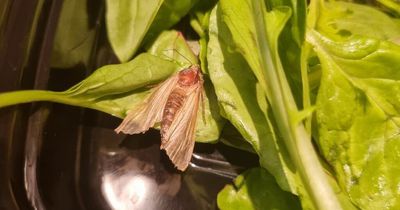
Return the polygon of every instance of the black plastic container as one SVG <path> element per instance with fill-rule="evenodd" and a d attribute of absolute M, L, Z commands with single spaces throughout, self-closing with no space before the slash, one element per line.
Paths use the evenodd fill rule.
<path fill-rule="evenodd" d="M 216 209 L 216 196 L 225 184 L 230 183 L 235 176 L 246 168 L 257 164 L 257 156 L 219 144 L 211 145 L 197 144 L 189 169 L 183 173 L 174 169 L 165 153 L 159 150 L 160 138 L 158 131 L 152 130 L 143 135 L 128 136 L 115 134 L 113 130 L 121 120 L 96 111 L 58 104 L 42 102 L 22 105 L 0 109 L 0 209 L 12 210 L 17 209 L 54 209 L 58 210 L 85 209 L 205 209 Z M 38 89 L 65 90 L 83 79 L 93 70 L 103 65 L 117 62 L 107 41 L 104 26 L 104 2 L 89 0 L 87 6 L 90 17 L 90 25 L 95 33 L 89 61 L 86 65 L 77 65 L 70 69 L 50 68 L 52 50 L 60 13 L 63 7 L 63 1 L 39 0 L 24 1 L 20 0 L 2 0 L 0 6 L 0 92 L 24 89 Z"/>

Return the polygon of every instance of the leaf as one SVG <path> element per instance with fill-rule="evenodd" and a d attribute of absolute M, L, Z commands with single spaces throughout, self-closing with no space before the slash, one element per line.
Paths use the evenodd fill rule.
<path fill-rule="evenodd" d="M 90 22 L 88 11 L 88 0 L 70 0 L 68 1 L 64 1 L 57 26 L 56 32 L 51 58 L 51 67 L 60 68 L 70 68 L 79 64 L 88 65 L 95 39 L 95 33 L 94 26 Z"/>
<path fill-rule="evenodd" d="M 155 42 L 148 48 L 148 52 L 152 54 L 163 58 L 175 62 L 184 68 L 194 64 L 198 64 L 198 59 L 193 53 L 191 49 L 188 45 L 182 34 L 180 32 L 173 30 L 169 31 L 165 31 L 160 34 Z"/>
<path fill-rule="evenodd" d="M 251 68 L 260 85 L 264 97 L 267 97 L 274 117 L 277 129 L 286 147 L 291 161 L 294 165 L 300 179 L 295 180 L 296 186 L 304 204 L 311 203 L 311 208 L 322 209 L 326 210 L 331 209 L 342 209 L 340 204 L 332 188 L 329 184 L 320 162 L 309 137 L 302 123 L 298 123 L 294 121 L 298 111 L 284 71 L 282 65 L 278 51 L 278 39 L 286 22 L 290 16 L 291 9 L 287 7 L 277 7 L 267 13 L 264 1 L 249 0 L 244 3 L 241 1 L 227 1 L 221 0 L 220 4 L 223 15 L 223 19 L 232 34 L 233 42 L 235 51 L 241 53 Z"/>
<path fill-rule="evenodd" d="M 219 140 L 223 143 L 229 146 L 239 149 L 249 152 L 254 153 L 256 153 L 253 147 L 248 141 L 244 139 L 240 132 L 229 122 L 227 123 L 226 123 L 223 129 Z"/>
<path fill-rule="evenodd" d="M 107 32 L 110 43 L 120 61 L 125 62 L 129 60 L 134 55 L 141 43 L 147 31 L 148 31 L 164 0 L 106 0 L 106 20 Z"/>
<path fill-rule="evenodd" d="M 395 0 L 377 0 L 377 2 L 378 2 L 384 6 L 389 9 L 399 17 L 400 15 L 400 2 L 399 2 Z"/>
<path fill-rule="evenodd" d="M 167 60 L 162 57 L 148 53 L 142 53 L 130 62 L 119 64 L 105 66 L 100 68 L 87 78 L 68 90 L 63 92 L 59 92 L 36 90 L 18 91 L 0 94 L 0 108 L 20 103 L 24 103 L 36 101 L 50 101 L 94 109 L 122 118 L 126 115 L 127 111 L 140 104 L 149 95 L 151 90 L 149 85 L 154 85 L 170 76 L 183 68 L 175 60 Z M 224 122 L 219 113 L 216 103 L 216 98 L 211 87 L 206 82 L 206 96 L 204 99 L 204 118 L 200 113 L 198 116 L 196 135 L 196 140 L 203 142 L 211 142 L 217 140 Z M 163 39 L 162 37 L 156 40 L 155 45 L 160 46 L 166 46 L 163 42 L 169 43 L 173 40 Z M 177 39 L 183 39 L 179 42 L 185 41 L 180 35 Z M 182 52 L 190 52 L 190 49 L 186 49 Z M 186 57 L 189 54 L 182 54 Z M 159 49 L 161 53 L 164 50 Z"/>
<path fill-rule="evenodd" d="M 191 18 L 190 23 L 192 27 L 197 33 L 200 37 L 199 42 L 200 47 L 199 56 L 200 61 L 203 72 L 208 73 L 207 47 L 209 39 L 208 35 L 209 29 L 209 23 L 210 15 L 212 10 L 215 6 L 217 2 L 217 0 L 204 0 L 199 2 L 198 2 L 192 10 L 191 13 Z"/>
<path fill-rule="evenodd" d="M 164 57 L 178 63 L 183 69 L 199 62 L 188 45 L 186 41 L 180 32 L 174 31 L 165 31 L 159 35 L 156 42 L 150 47 L 149 52 L 154 55 L 161 57 Z M 213 86 L 204 74 L 204 87 L 206 95 L 203 102 L 205 110 L 204 112 L 206 118 L 205 122 L 202 118 L 202 115 L 198 115 L 197 127 L 199 128 L 196 132 L 197 139 L 195 140 L 202 142 L 208 142 L 212 141 L 217 140 L 224 124 L 225 120 L 220 116 L 217 101 Z"/>
<path fill-rule="evenodd" d="M 265 4 L 269 4 L 269 8 L 275 8 L 281 6 L 289 6 L 292 10 L 293 14 L 290 19 L 290 24 L 287 25 L 287 27 L 290 27 L 291 32 L 290 34 L 298 46 L 302 46 L 303 40 L 304 42 L 306 23 L 306 19 L 307 1 L 301 0 L 270 0 L 265 2 L 267 3 Z M 282 44 L 286 44 L 283 41 Z"/>
<path fill-rule="evenodd" d="M 317 99 L 317 119 L 319 130 L 318 144 L 324 156 L 334 168 L 342 188 L 346 190 L 353 202 L 362 209 L 400 209 L 400 194 L 397 188 L 400 184 L 398 163 L 400 159 L 400 139 L 399 135 L 400 129 L 400 98 L 398 93 L 400 89 L 400 47 L 388 41 L 363 37 L 356 37 L 343 41 L 334 41 L 315 31 L 311 31 L 306 38 L 313 46 L 319 57 L 322 67 L 322 77 Z"/>
<path fill-rule="evenodd" d="M 147 42 L 151 41 L 159 35 L 162 31 L 170 28 L 181 20 L 199 0 L 164 0 L 160 8 L 149 29 L 147 33 L 144 41 Z"/>
<path fill-rule="evenodd" d="M 354 36 L 361 35 L 377 39 L 388 40 L 398 38 L 400 33 L 400 26 L 393 21 L 393 19 L 380 11 L 369 6 L 337 1 L 330 2 L 326 2 L 319 8 L 318 19 L 315 29 L 320 32 L 331 37 L 331 38 L 342 39 L 352 38 Z"/>
<path fill-rule="evenodd" d="M 208 53 L 209 74 L 215 89 L 222 115 L 232 123 L 245 139 L 249 142 L 260 157 L 260 161 L 261 165 L 270 171 L 275 177 L 280 186 L 285 190 L 295 191 L 293 184 L 293 180 L 294 172 L 292 171 L 293 167 L 288 159 L 287 153 L 284 146 L 279 142 L 272 124 L 268 117 L 269 108 L 259 83 L 254 76 L 250 68 L 242 55 L 232 50 L 232 37 L 222 18 L 221 10 L 218 6 L 212 13 L 210 19 Z"/>
<path fill-rule="evenodd" d="M 234 181 L 233 185 L 227 185 L 218 195 L 217 201 L 218 207 L 222 210 L 263 210 L 267 209 L 282 210 L 292 210 L 301 209 L 300 203 L 296 197 L 288 192 L 282 191 L 276 183 L 273 177 L 265 170 L 261 168 L 253 168 L 238 176 Z"/>

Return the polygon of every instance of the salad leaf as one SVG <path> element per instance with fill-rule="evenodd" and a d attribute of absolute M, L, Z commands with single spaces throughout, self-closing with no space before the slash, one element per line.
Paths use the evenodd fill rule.
<path fill-rule="evenodd" d="M 249 142 L 260 157 L 260 164 L 267 169 L 276 177 L 277 181 L 282 188 L 289 191 L 295 191 L 293 178 L 294 174 L 293 167 L 288 159 L 287 152 L 282 142 L 276 134 L 272 123 L 269 118 L 271 114 L 262 89 L 259 84 L 246 61 L 241 54 L 231 50 L 233 41 L 230 33 L 222 18 L 222 12 L 220 7 L 216 7 L 211 14 L 209 32 L 210 40 L 208 46 L 208 53 L 209 75 L 214 85 L 222 115 L 232 123 L 245 139 Z"/>
<path fill-rule="evenodd" d="M 192 27 L 197 33 L 200 38 L 199 39 L 200 49 L 199 54 L 199 58 L 201 66 L 203 72 L 208 73 L 207 47 L 209 39 L 208 35 L 209 29 L 209 23 L 210 15 L 212 10 L 215 6 L 217 2 L 217 0 L 204 0 L 195 5 L 191 12 L 191 18 L 190 23 Z"/>
<path fill-rule="evenodd" d="M 0 94 L 0 108 L 20 103 L 24 103 L 36 101 L 50 101 L 94 109 L 122 118 L 126 115 L 127 111 L 140 104 L 151 92 L 148 86 L 153 85 L 165 79 L 174 73 L 185 68 L 181 66 L 175 61 L 149 53 L 142 53 L 129 62 L 122 64 L 109 65 L 100 68 L 87 78 L 71 88 L 63 92 L 59 92 L 39 90 L 34 90 L 18 91 Z M 196 132 L 196 140 L 203 142 L 215 141 L 219 136 L 223 123 L 216 105 L 216 98 L 209 86 L 205 85 L 206 92 L 206 96 L 204 100 L 204 117 L 199 114 Z M 175 39 L 181 39 L 180 44 L 185 40 L 176 32 L 172 32 L 176 35 L 173 40 L 166 39 L 162 36 L 159 40 L 155 42 L 155 46 L 167 46 L 158 42 L 165 42 L 170 43 Z M 178 45 L 182 48 L 188 48 L 188 45 Z M 190 52 L 190 49 L 182 50 L 182 52 Z M 181 54 L 186 57 L 190 55 Z"/>
<path fill-rule="evenodd" d="M 90 108 L 102 111 L 118 117 L 124 117 L 126 112 L 132 107 L 134 100 L 129 95 L 136 94 L 135 90 L 161 81 L 181 68 L 174 63 L 157 57 L 147 53 L 143 53 L 130 62 L 122 64 L 117 64 L 104 66 L 98 69 L 91 75 L 70 89 L 63 92 L 59 92 L 36 90 L 17 91 L 13 92 L 0 94 L 0 107 L 35 101 L 50 101 Z M 163 68 L 163 71 L 158 70 Z"/>
<path fill-rule="evenodd" d="M 310 30 L 307 34 L 307 39 L 312 45 L 318 56 L 321 63 L 322 73 L 317 99 L 318 144 L 324 156 L 333 167 L 340 185 L 346 191 L 353 202 L 362 209 L 395 209 L 399 207 L 398 194 L 394 187 L 398 184 L 397 178 L 392 178 L 399 172 L 391 165 L 398 161 L 396 142 L 398 130 L 397 125 L 398 113 L 395 108 L 398 102 L 395 91 L 398 85 L 399 60 L 400 50 L 394 41 L 400 35 L 399 26 L 394 20 L 376 9 L 365 6 L 341 2 L 327 2 L 320 5 L 322 12 L 317 15 L 316 29 L 320 31 Z"/>
<path fill-rule="evenodd" d="M 342 209 L 340 204 L 331 186 L 330 185 L 312 145 L 310 139 L 302 123 L 296 120 L 301 115 L 298 111 L 281 63 L 278 51 L 278 38 L 284 26 L 290 15 L 290 8 L 286 7 L 280 7 L 274 8 L 271 12 L 267 12 L 263 1 L 248 1 L 244 4 L 243 1 L 220 1 L 221 9 L 223 13 L 223 19 L 231 32 L 235 47 L 234 49 L 241 53 L 251 68 L 261 87 L 262 92 L 267 98 L 271 106 L 277 129 L 282 137 L 284 144 L 288 151 L 289 156 L 299 177 L 296 188 L 302 199 L 304 205 L 309 208 L 324 209 Z"/>
<path fill-rule="evenodd" d="M 282 210 L 292 210 L 301 209 L 300 203 L 295 196 L 280 189 L 278 185 L 276 184 L 274 178 L 265 169 L 259 168 L 254 168 L 245 172 L 237 177 L 232 185 L 227 185 L 218 195 L 217 201 L 218 207 L 222 210 L 261 210 L 267 209 Z"/>
<path fill-rule="evenodd" d="M 294 43 L 298 46 L 302 46 L 304 40 L 306 25 L 306 19 L 307 1 L 301 0 L 269 0 L 271 1 L 266 1 L 267 6 L 271 9 L 274 8 L 281 6 L 287 6 L 291 8 L 293 14 L 290 18 L 290 24 L 286 24 L 290 29 L 291 32 L 289 33 L 294 40 L 295 41 Z M 283 41 L 282 44 L 286 44 Z"/>
<path fill-rule="evenodd" d="M 398 176 L 400 169 L 397 164 L 400 160 L 399 132 L 400 128 L 400 98 L 398 94 L 400 74 L 400 46 L 387 41 L 362 37 L 354 38 L 343 42 L 331 40 L 317 32 L 311 31 L 308 35 L 308 40 L 314 47 L 320 59 L 322 67 L 322 74 L 321 83 L 317 99 L 317 119 L 319 130 L 319 137 L 318 142 L 321 150 L 328 161 L 334 168 L 342 188 L 346 190 L 354 203 L 362 209 L 400 209 L 400 195 L 396 187 L 400 185 L 400 180 Z"/>
<path fill-rule="evenodd" d="M 157 14 L 164 0 L 106 0 L 106 16 L 107 32 L 110 43 L 120 61 L 125 62 L 129 60 L 135 53 Z"/>
<path fill-rule="evenodd" d="M 398 16 L 400 16 L 400 2 L 395 0 L 377 0 L 377 2 L 378 2 L 384 6 L 389 9 Z"/>
<path fill-rule="evenodd" d="M 155 38 L 164 30 L 168 29 L 181 20 L 181 18 L 185 16 L 199 0 L 164 0 L 146 35 L 144 42 L 154 41 L 152 40 Z"/>
<path fill-rule="evenodd" d="M 193 53 L 191 49 L 188 45 L 185 39 L 181 33 L 173 30 L 169 31 L 165 31 L 161 33 L 158 37 L 156 42 L 155 42 L 148 48 L 148 52 L 156 56 L 175 62 L 183 68 L 187 68 L 191 65 L 198 63 L 197 57 Z"/>
<path fill-rule="evenodd" d="M 70 0 L 68 1 L 64 1 L 60 15 L 56 31 L 55 39 L 53 43 L 53 48 L 51 58 L 51 66 L 57 68 L 70 68 L 78 64 L 88 65 L 95 39 L 95 33 L 94 26 L 91 26 L 88 11 L 88 0 Z"/>
<path fill-rule="evenodd" d="M 361 35 L 383 40 L 387 40 L 399 38 L 400 30 L 400 25 L 393 21 L 393 19 L 378 10 L 368 6 L 345 2 L 337 2 L 334 1 L 330 2 L 326 2 L 319 7 L 317 16 L 318 20 L 315 29 L 320 32 L 330 36 L 331 38 L 342 39 L 351 38 L 352 36 Z"/>
<path fill-rule="evenodd" d="M 198 63 L 197 57 L 193 54 L 191 49 L 184 38 L 181 33 L 174 31 L 164 31 L 157 39 L 158 41 L 153 44 L 148 51 L 150 53 L 157 56 L 166 58 L 171 59 L 178 64 L 184 68 L 194 64 Z M 198 117 L 197 123 L 197 127 L 202 128 L 208 128 L 206 129 L 197 129 L 196 133 L 197 141 L 205 142 L 209 142 L 218 139 L 223 126 L 225 121 L 219 113 L 217 98 L 215 94 L 213 85 L 208 79 L 205 74 L 204 78 L 204 87 L 206 96 L 202 102 L 204 106 L 205 110 L 205 121 Z"/>

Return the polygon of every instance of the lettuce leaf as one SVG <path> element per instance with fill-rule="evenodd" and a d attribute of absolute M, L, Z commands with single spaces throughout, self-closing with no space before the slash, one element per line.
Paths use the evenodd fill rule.
<path fill-rule="evenodd" d="M 318 145 L 324 157 L 333 167 L 341 188 L 345 190 L 354 204 L 362 209 L 400 209 L 400 194 L 396 187 L 400 185 L 400 168 L 396 166 L 400 159 L 400 139 L 399 135 L 400 127 L 400 98 L 398 94 L 400 87 L 400 46 L 392 42 L 393 38 L 400 36 L 400 31 L 393 19 L 379 11 L 370 7 L 348 3 L 338 2 L 322 4 L 323 11 L 317 20 L 317 27 L 308 31 L 306 40 L 312 45 L 320 60 L 322 73 L 316 104 L 316 116 L 318 131 Z"/>

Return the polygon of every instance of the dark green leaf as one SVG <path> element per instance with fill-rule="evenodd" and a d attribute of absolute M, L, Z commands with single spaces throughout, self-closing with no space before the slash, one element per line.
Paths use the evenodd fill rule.
<path fill-rule="evenodd" d="M 70 68 L 78 64 L 82 64 L 87 65 L 89 61 L 91 54 L 95 38 L 95 32 L 94 27 L 90 25 L 89 18 L 89 11 L 87 7 L 88 3 L 87 0 L 69 0 L 67 1 L 63 1 L 63 6 L 60 15 L 57 27 L 55 39 L 53 45 L 53 49 L 51 57 L 51 66 L 57 68 Z"/>
<path fill-rule="evenodd" d="M 182 17 L 186 15 L 189 11 L 199 0 L 164 0 L 164 1 L 159 10 L 145 37 L 145 42 L 151 41 L 155 38 L 164 30 L 168 29 L 180 21 Z"/>

